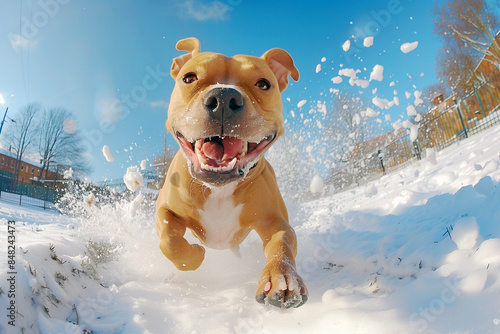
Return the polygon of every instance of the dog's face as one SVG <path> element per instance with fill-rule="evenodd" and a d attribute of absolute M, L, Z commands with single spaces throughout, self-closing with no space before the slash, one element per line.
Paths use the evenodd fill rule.
<path fill-rule="evenodd" d="M 282 102 L 280 94 L 288 85 L 288 75 L 298 81 L 299 74 L 289 54 L 280 49 L 272 49 L 260 57 L 240 55 L 229 58 L 221 54 L 206 52 L 200 53 L 199 41 L 193 37 L 177 42 L 177 49 L 190 52 L 174 59 L 170 75 L 177 81 L 170 100 L 166 125 L 177 140 L 188 163 L 191 175 L 195 178 L 209 185 L 219 186 L 244 178 L 271 145 L 283 132 Z"/>

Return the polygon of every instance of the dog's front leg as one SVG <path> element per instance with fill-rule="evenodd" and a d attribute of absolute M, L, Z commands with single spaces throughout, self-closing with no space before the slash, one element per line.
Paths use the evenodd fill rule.
<path fill-rule="evenodd" d="M 257 231 L 261 236 L 264 243 L 264 252 L 266 259 L 266 264 L 259 280 L 256 296 L 256 300 L 261 303 L 267 303 L 282 308 L 298 307 L 304 304 L 308 298 L 308 291 L 302 279 L 297 273 L 295 263 L 295 257 L 297 252 L 296 237 L 292 228 L 284 221 L 278 225 L 271 231 Z M 265 232 L 272 232 L 268 234 Z"/>
<path fill-rule="evenodd" d="M 181 218 L 178 217 L 164 206 L 162 206 L 157 210 L 156 221 L 156 226 L 160 241 L 160 248 L 163 254 L 180 270 L 186 271 L 191 270 L 195 270 L 200 266 L 204 259 L 205 251 L 204 247 L 197 244 L 189 244 L 187 240 L 184 237 L 186 227 Z"/>

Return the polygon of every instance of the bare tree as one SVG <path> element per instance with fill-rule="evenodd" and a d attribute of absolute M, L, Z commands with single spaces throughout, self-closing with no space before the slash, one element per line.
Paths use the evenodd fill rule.
<path fill-rule="evenodd" d="M 52 167 L 56 170 L 64 170 L 70 167 L 76 172 L 85 174 L 91 169 L 84 158 L 84 149 L 81 143 L 81 139 L 71 112 L 63 108 L 53 108 L 48 110 L 44 111 L 43 117 L 40 123 L 39 150 L 42 167 L 39 175 L 40 179 L 44 179 L 44 172 L 48 170 Z"/>
<path fill-rule="evenodd" d="M 36 122 L 37 114 L 39 114 L 42 108 L 41 104 L 35 103 L 31 103 L 20 110 L 18 114 L 14 118 L 15 123 L 10 129 L 8 137 L 9 144 L 16 154 L 16 160 L 14 174 L 14 179 L 18 181 L 20 167 L 23 156 L 27 153 L 35 141 L 38 131 L 38 126 Z"/>
<path fill-rule="evenodd" d="M 500 23 L 498 16 L 490 9 L 486 0 L 448 0 L 440 6 L 435 4 L 433 16 L 434 16 L 434 32 L 442 36 L 443 39 L 459 46 L 459 48 L 471 48 L 483 56 L 485 56 L 485 60 L 490 62 L 497 66 L 500 66 L 500 45 L 496 38 Z"/>

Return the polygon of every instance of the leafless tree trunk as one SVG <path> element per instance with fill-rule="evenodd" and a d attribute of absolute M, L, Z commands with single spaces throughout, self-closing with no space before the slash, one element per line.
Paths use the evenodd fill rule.
<path fill-rule="evenodd" d="M 10 146 L 16 154 L 16 161 L 14 173 L 14 179 L 18 181 L 19 174 L 19 170 L 23 156 L 30 148 L 33 144 L 36 138 L 38 130 L 36 119 L 42 108 L 41 104 L 33 103 L 21 109 L 14 119 L 14 126 L 10 127 L 8 138 Z"/>
<path fill-rule="evenodd" d="M 85 173 L 89 171 L 89 165 L 85 162 L 84 155 L 84 150 L 81 144 L 81 139 L 71 112 L 63 108 L 53 108 L 45 111 L 40 124 L 39 151 L 42 161 L 42 167 L 39 175 L 40 179 L 45 178 L 43 173 L 53 167 L 58 170 L 71 168 L 76 172 Z"/>

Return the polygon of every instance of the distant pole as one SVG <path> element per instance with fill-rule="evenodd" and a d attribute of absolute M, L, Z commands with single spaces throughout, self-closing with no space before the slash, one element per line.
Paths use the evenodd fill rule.
<path fill-rule="evenodd" d="M 456 99 L 453 99 L 453 100 L 455 104 L 460 118 L 464 133 L 465 133 L 465 137 L 468 138 L 468 134 L 467 130 L 462 114 L 460 110 L 459 104 L 457 103 Z"/>
<path fill-rule="evenodd" d="M 8 106 L 6 110 L 7 111 L 5 111 L 3 119 L 0 125 L 0 135 L 2 131 L 2 130 L 5 120 L 8 110 Z"/>

